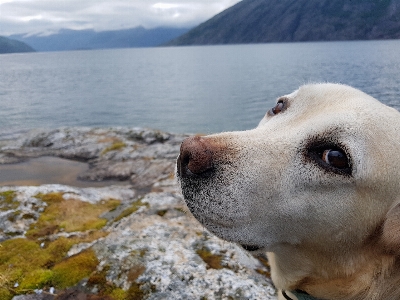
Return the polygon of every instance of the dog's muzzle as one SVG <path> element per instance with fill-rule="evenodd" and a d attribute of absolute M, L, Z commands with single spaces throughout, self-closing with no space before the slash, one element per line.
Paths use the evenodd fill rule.
<path fill-rule="evenodd" d="M 177 171 L 178 175 L 182 178 L 197 177 L 208 177 L 211 175 L 214 168 L 214 161 L 213 163 L 214 152 L 213 145 L 204 138 L 197 136 L 186 138 L 182 144 L 180 150 L 180 154 L 177 160 Z"/>

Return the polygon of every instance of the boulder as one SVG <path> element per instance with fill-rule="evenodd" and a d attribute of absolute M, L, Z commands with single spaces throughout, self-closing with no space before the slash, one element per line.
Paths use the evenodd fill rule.
<path fill-rule="evenodd" d="M 0 155 L 25 159 L 47 155 L 77 159 L 88 162 L 91 167 L 86 173 L 79 175 L 87 180 L 102 180 L 110 178 L 127 180 L 125 185 L 115 185 L 98 188 L 80 188 L 56 184 L 35 186 L 5 186 L 0 188 L 0 299 L 28 300 L 83 299 L 276 299 L 275 290 L 270 279 L 268 262 L 263 255 L 255 257 L 237 245 L 219 239 L 206 230 L 189 212 L 173 176 L 175 161 L 181 142 L 185 136 L 162 133 L 150 130 L 121 128 L 113 129 L 63 128 L 64 129 L 23 132 L 14 139 L 1 141 Z"/>

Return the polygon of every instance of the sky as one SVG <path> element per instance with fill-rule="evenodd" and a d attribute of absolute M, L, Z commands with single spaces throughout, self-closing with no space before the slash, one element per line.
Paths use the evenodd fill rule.
<path fill-rule="evenodd" d="M 23 34 L 21 33 L 46 35 L 55 33 L 62 28 L 79 30 L 86 29 L 93 29 L 97 31 L 125 29 L 140 26 L 151 28 L 162 26 L 175 27 L 193 27 L 242 0 L 173 0 L 169 1 L 155 0 L 0 0 L 0 35 Z"/>

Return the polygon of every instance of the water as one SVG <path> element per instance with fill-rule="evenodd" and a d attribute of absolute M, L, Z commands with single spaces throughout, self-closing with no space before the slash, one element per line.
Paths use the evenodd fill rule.
<path fill-rule="evenodd" d="M 84 181 L 78 180 L 78 175 L 84 172 L 88 169 L 88 164 L 86 163 L 55 157 L 45 157 L 34 158 L 18 164 L 0 164 L 0 186 L 20 186 L 48 184 L 60 184 L 81 187 L 100 187 L 112 185 L 125 185 L 129 183 L 126 181 L 109 180 L 100 182 L 94 181 Z"/>
<path fill-rule="evenodd" d="M 311 82 L 334 82 L 348 84 L 365 91 L 390 106 L 400 109 L 400 41 L 365 41 L 219 46 L 151 48 L 42 53 L 0 55 L 0 131 L 5 132 L 34 128 L 54 128 L 64 126 L 94 126 L 99 127 L 122 126 L 134 126 L 149 127 L 177 133 L 207 133 L 231 130 L 243 130 L 255 127 L 277 97 L 295 90 L 300 85 Z"/>

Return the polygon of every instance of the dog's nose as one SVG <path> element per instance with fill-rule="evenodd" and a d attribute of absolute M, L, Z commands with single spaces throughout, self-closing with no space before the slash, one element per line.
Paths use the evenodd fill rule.
<path fill-rule="evenodd" d="M 177 161 L 177 167 L 178 175 L 182 177 L 188 177 L 197 175 L 200 176 L 207 176 L 213 168 L 213 147 L 207 139 L 199 136 L 196 136 L 185 139 L 183 142 L 180 149 L 180 154 Z"/>

